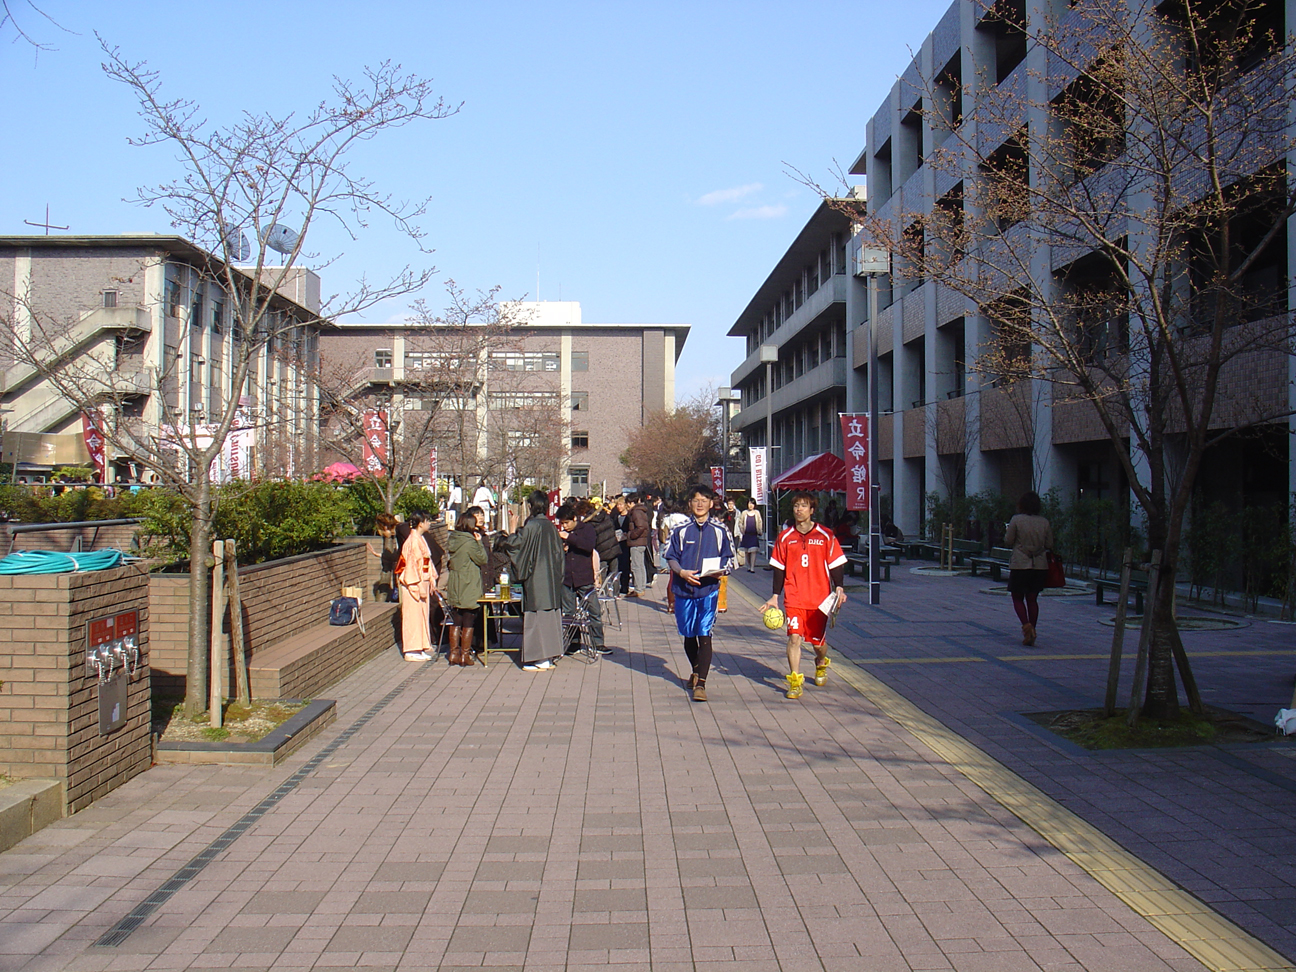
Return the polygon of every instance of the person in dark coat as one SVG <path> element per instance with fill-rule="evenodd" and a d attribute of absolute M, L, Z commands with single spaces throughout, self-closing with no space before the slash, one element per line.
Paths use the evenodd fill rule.
<path fill-rule="evenodd" d="M 545 671 L 554 668 L 553 661 L 563 653 L 561 615 L 564 556 L 562 541 L 556 527 L 547 519 L 548 499 L 546 491 L 538 488 L 527 497 L 529 517 L 521 530 L 510 535 L 505 541 L 518 579 L 523 585 L 523 669 L 530 671 Z M 516 523 L 516 514 L 509 509 L 510 526 Z"/>
<path fill-rule="evenodd" d="M 595 528 L 596 536 L 595 548 L 598 553 L 605 577 L 617 569 L 616 565 L 620 555 L 620 544 L 616 536 L 616 528 L 607 508 L 599 508 L 587 521 Z"/>
<path fill-rule="evenodd" d="M 563 610 L 566 615 L 575 615 L 578 602 L 583 601 L 587 605 L 589 617 L 588 633 L 591 647 L 603 656 L 612 652 L 605 647 L 601 608 L 595 589 L 595 577 L 593 563 L 597 533 L 591 522 L 580 522 L 582 509 L 589 506 L 582 500 L 579 504 L 568 500 L 556 513 L 560 533 L 566 547 L 563 582 Z M 576 645 L 571 645 L 567 650 L 575 650 Z"/>

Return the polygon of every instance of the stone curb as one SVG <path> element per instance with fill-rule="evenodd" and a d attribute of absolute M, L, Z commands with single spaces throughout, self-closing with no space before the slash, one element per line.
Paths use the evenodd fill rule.
<path fill-rule="evenodd" d="M 24 839 L 63 817 L 64 804 L 61 780 L 20 780 L 0 789 L 0 852 L 9 849 Z"/>
<path fill-rule="evenodd" d="M 202 742 L 174 742 L 158 743 L 154 758 L 157 763 L 247 764 L 275 766 L 333 721 L 336 717 L 336 701 L 318 698 L 310 703 L 260 740 L 252 743 Z"/>

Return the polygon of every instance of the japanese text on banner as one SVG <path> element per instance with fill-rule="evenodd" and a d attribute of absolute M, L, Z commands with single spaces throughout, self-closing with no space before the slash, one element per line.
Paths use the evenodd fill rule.
<path fill-rule="evenodd" d="M 845 462 L 847 467 L 846 506 L 848 510 L 865 511 L 869 509 L 870 493 L 868 448 L 869 450 L 868 413 L 840 413 Z"/>
<path fill-rule="evenodd" d="M 767 475 L 768 471 L 767 462 L 767 447 L 762 447 L 749 448 L 751 475 L 751 484 L 752 496 L 757 504 L 764 504 L 768 501 L 767 494 Z"/>
<path fill-rule="evenodd" d="M 386 410 L 365 410 L 363 417 L 363 459 L 364 469 L 372 475 L 381 475 L 387 462 L 388 452 L 388 427 Z"/>
<path fill-rule="evenodd" d="M 723 496 L 725 489 L 725 469 L 721 466 L 712 466 L 710 469 L 713 490 L 719 495 Z"/>

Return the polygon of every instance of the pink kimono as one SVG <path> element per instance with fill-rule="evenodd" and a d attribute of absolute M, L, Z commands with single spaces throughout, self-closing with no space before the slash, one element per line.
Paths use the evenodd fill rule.
<path fill-rule="evenodd" d="M 437 579 L 437 570 L 433 565 L 429 547 L 422 535 L 415 531 L 410 534 L 402 548 L 400 555 L 403 565 L 397 577 L 400 588 L 400 600 L 402 624 L 402 652 L 409 653 L 421 651 L 432 652 L 432 642 L 430 634 L 430 603 L 431 593 Z"/>

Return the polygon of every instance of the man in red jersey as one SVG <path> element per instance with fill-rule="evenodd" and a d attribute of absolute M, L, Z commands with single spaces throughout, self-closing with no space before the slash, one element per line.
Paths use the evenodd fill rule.
<path fill-rule="evenodd" d="M 760 608 L 761 613 L 778 605 L 779 593 L 783 595 L 788 637 L 787 654 L 789 668 L 787 698 L 794 699 L 801 697 L 804 678 L 799 671 L 802 640 L 814 647 L 816 658 L 815 685 L 824 686 L 829 665 L 825 636 L 829 614 L 846 601 L 843 585 L 846 558 L 836 537 L 812 518 L 818 503 L 812 493 L 798 491 L 792 495 L 793 525 L 783 530 L 776 541 L 770 555 L 770 565 L 773 569 L 773 594 Z"/>

